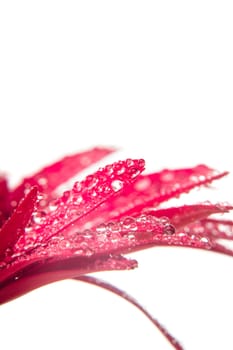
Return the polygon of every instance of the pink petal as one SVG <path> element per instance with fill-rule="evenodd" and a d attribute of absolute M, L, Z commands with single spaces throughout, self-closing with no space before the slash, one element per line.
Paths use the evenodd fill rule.
<path fill-rule="evenodd" d="M 220 203 L 219 204 L 203 203 L 199 203 L 201 204 L 186 205 L 178 207 L 174 207 L 162 209 L 149 209 L 144 212 L 151 215 L 158 217 L 167 217 L 176 228 L 178 229 L 195 221 L 198 221 L 202 219 L 207 217 L 212 214 L 225 213 L 233 209 L 233 207 L 229 205 L 225 205 Z M 204 224 L 203 227 L 204 229 Z"/>
<path fill-rule="evenodd" d="M 11 217 L 7 220 L 3 226 L 0 231 L 0 256 L 6 254 L 6 253 L 11 254 L 11 250 L 9 253 L 8 249 L 11 249 L 13 245 L 24 232 L 24 230 L 29 220 L 34 209 L 35 204 L 37 199 L 37 188 L 33 187 L 25 197 L 26 198 L 22 199 L 15 211 L 13 213 Z"/>
<path fill-rule="evenodd" d="M 104 157 L 112 153 L 115 150 L 108 148 L 93 148 L 93 149 L 72 155 L 64 157 L 64 158 L 44 168 L 30 177 L 24 179 L 22 183 L 12 192 L 11 197 L 11 201 L 15 207 L 19 201 L 24 195 L 25 190 L 33 186 L 37 186 L 39 191 L 40 192 L 46 195 L 50 198 L 57 187 L 58 187 L 83 170 L 94 163 L 100 161 Z"/>
<path fill-rule="evenodd" d="M 11 274 L 8 274 L 8 278 L 1 278 L 0 287 L 0 304 L 7 302 L 13 299 L 44 285 L 64 279 L 73 278 L 88 273 L 106 270 L 122 270 L 135 268 L 138 263 L 134 260 L 130 260 L 120 256 L 103 256 L 96 257 L 78 257 L 54 259 L 49 260 L 44 263 L 40 261 L 33 261 L 32 258 L 24 268 L 22 264 L 20 269 L 11 269 Z"/>

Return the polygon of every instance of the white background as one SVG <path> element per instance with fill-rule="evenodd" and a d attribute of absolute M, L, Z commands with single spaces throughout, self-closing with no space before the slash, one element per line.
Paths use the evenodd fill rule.
<path fill-rule="evenodd" d="M 230 1 L 46 1 L 0 1 L 0 153 L 1 169 L 11 176 L 12 184 L 22 176 L 66 154 L 96 145 L 110 145 L 122 148 L 114 159 L 124 156 L 141 157 L 146 158 L 149 170 L 165 167 L 191 166 L 203 162 L 220 169 L 232 170 L 233 63 L 233 10 Z M 208 253 L 183 249 L 159 248 L 136 254 L 140 267 L 135 271 L 100 274 L 129 291 L 152 311 L 182 342 L 187 350 L 233 349 L 232 325 L 233 321 L 232 282 L 233 260 L 227 257 Z M 94 287 L 68 281 L 45 287 L 0 308 L 0 335 L 2 348 L 7 349 L 117 349 L 122 348 L 167 349 L 171 348 L 140 313 L 123 301 Z M 221 200 L 232 200 L 232 181 L 220 182 L 223 186 Z M 203 200 L 210 199 L 205 191 Z"/>

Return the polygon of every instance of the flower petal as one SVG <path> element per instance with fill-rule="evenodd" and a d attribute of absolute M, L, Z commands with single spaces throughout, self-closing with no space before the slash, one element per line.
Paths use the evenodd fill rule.
<path fill-rule="evenodd" d="M 4 255 L 7 251 L 7 249 L 10 249 L 18 239 L 24 232 L 24 230 L 30 219 L 36 203 L 37 199 L 37 187 L 32 187 L 28 194 L 21 201 L 16 209 L 13 213 L 11 217 L 7 220 L 3 226 L 0 231 L 0 256 Z"/>
<path fill-rule="evenodd" d="M 24 179 L 22 183 L 12 192 L 11 196 L 11 200 L 14 204 L 15 207 L 19 201 L 24 195 L 25 190 L 33 186 L 37 186 L 40 193 L 47 194 L 51 198 L 52 195 L 56 188 L 86 168 L 94 163 L 100 161 L 104 157 L 112 153 L 115 150 L 108 148 L 93 148 L 93 149 L 72 155 L 64 157 L 64 158 L 44 168 L 30 177 Z"/>
<path fill-rule="evenodd" d="M 42 261 L 34 261 L 31 258 L 30 263 L 23 268 L 22 266 L 12 274 L 12 273 L 6 278 L 0 282 L 0 304 L 4 303 L 31 291 L 37 288 L 53 282 L 65 279 L 72 278 L 88 273 L 101 271 L 133 269 L 133 268 L 137 267 L 137 262 L 134 260 L 127 259 L 121 256 L 115 256 L 101 255 L 103 256 L 87 257 L 72 257 L 47 260 L 42 263 Z"/>
<path fill-rule="evenodd" d="M 233 207 L 227 204 L 223 204 L 199 203 L 201 204 L 187 205 L 178 207 L 174 207 L 162 209 L 149 209 L 144 212 L 151 215 L 158 217 L 168 217 L 172 224 L 178 229 L 195 221 L 198 221 L 204 218 L 206 218 L 210 215 L 220 213 L 225 213 L 233 209 Z M 203 227 L 204 230 L 204 224 Z"/>

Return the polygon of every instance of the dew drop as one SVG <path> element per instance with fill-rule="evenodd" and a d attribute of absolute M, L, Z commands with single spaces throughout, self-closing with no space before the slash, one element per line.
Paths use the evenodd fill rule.
<path fill-rule="evenodd" d="M 76 196 L 74 196 L 73 199 L 73 203 L 77 205 L 78 205 L 83 201 L 83 197 L 80 195 Z"/>
<path fill-rule="evenodd" d="M 93 238 L 93 235 L 91 230 L 89 229 L 85 229 L 82 234 L 84 238 L 88 239 Z"/>
<path fill-rule="evenodd" d="M 37 212 L 33 214 L 32 218 L 33 222 L 37 224 L 41 224 L 44 218 L 44 213 L 42 212 Z"/>
<path fill-rule="evenodd" d="M 56 205 L 55 201 L 51 201 L 53 202 L 50 202 L 49 207 L 50 212 L 52 212 L 56 210 L 58 206 Z"/>
<path fill-rule="evenodd" d="M 101 225 L 100 223 L 100 225 L 96 227 L 96 231 L 99 233 L 103 233 L 106 232 L 106 225 L 102 223 Z"/>
<path fill-rule="evenodd" d="M 71 244 L 70 241 L 66 240 L 61 240 L 59 243 L 60 250 L 61 249 L 66 249 L 70 248 Z"/>
<path fill-rule="evenodd" d="M 141 167 L 145 167 L 145 160 L 143 159 L 139 159 L 138 162 L 138 166 Z"/>
<path fill-rule="evenodd" d="M 165 216 L 163 216 L 159 218 L 160 223 L 166 225 L 164 224 L 169 224 L 170 222 L 169 218 Z"/>
<path fill-rule="evenodd" d="M 67 191 L 63 192 L 63 194 L 61 198 L 64 203 L 67 202 L 70 196 L 70 191 Z"/>
<path fill-rule="evenodd" d="M 107 229 L 113 233 L 116 233 L 120 232 L 121 228 L 120 229 L 120 224 L 116 222 L 109 222 L 106 227 L 107 227 Z"/>
<path fill-rule="evenodd" d="M 107 165 L 105 168 L 107 174 L 109 175 L 113 174 L 113 170 L 114 172 L 113 167 L 112 165 Z"/>
<path fill-rule="evenodd" d="M 132 240 L 135 239 L 135 235 L 133 233 L 129 233 L 131 234 L 127 235 L 128 239 Z"/>
<path fill-rule="evenodd" d="M 114 192 L 116 192 L 122 189 L 123 185 L 123 182 L 119 180 L 114 180 L 113 182 L 112 180 L 111 186 Z"/>
<path fill-rule="evenodd" d="M 122 224 L 124 229 L 129 230 L 137 230 L 137 226 L 136 221 L 133 217 L 127 217 L 123 219 Z"/>
<path fill-rule="evenodd" d="M 175 232 L 175 227 L 173 225 L 169 224 L 165 225 L 163 230 L 164 234 L 171 235 L 173 235 Z"/>
<path fill-rule="evenodd" d="M 73 190 L 76 192 L 80 192 L 82 189 L 82 183 L 78 181 L 74 183 Z"/>
<path fill-rule="evenodd" d="M 207 237 L 203 237 L 199 240 L 203 243 L 207 243 L 208 244 L 209 243 L 209 239 Z"/>
<path fill-rule="evenodd" d="M 92 189 L 98 182 L 98 178 L 92 175 L 88 175 L 85 182 L 86 186 L 87 187 L 89 188 L 87 189 Z"/>
<path fill-rule="evenodd" d="M 25 229 L 25 233 L 28 234 L 30 234 L 32 231 L 32 227 L 26 227 Z"/>
<path fill-rule="evenodd" d="M 125 170 L 125 167 L 122 166 L 120 167 L 116 170 L 116 174 L 119 175 L 120 175 L 124 174 Z"/>
<path fill-rule="evenodd" d="M 126 158 L 126 165 L 129 167 L 131 167 L 135 165 L 134 161 L 132 159 L 128 158 L 127 160 Z"/>
<path fill-rule="evenodd" d="M 138 174 L 139 176 L 140 170 L 138 168 L 134 167 L 130 167 L 128 170 L 128 174 L 129 174 L 131 178 L 135 178 Z"/>

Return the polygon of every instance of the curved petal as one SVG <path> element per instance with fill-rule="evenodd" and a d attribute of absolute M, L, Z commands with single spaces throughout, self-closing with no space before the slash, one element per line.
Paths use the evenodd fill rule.
<path fill-rule="evenodd" d="M 160 209 L 149 209 L 144 212 L 151 215 L 158 217 L 168 217 L 172 224 L 175 225 L 176 229 L 179 229 L 193 222 L 198 221 L 211 215 L 220 213 L 221 214 L 225 213 L 233 209 L 233 207 L 227 204 L 217 203 L 219 204 L 203 203 L 191 205 L 184 205 L 179 207 L 175 207 Z M 204 230 L 204 224 L 203 227 Z"/>
<path fill-rule="evenodd" d="M 108 148 L 97 147 L 90 150 L 85 151 L 68 156 L 44 168 L 30 177 L 24 179 L 22 183 L 17 186 L 11 193 L 11 203 L 12 201 L 15 207 L 19 201 L 24 195 L 25 190 L 33 186 L 37 186 L 39 191 L 51 199 L 54 191 L 58 187 L 83 170 L 94 163 L 99 161 L 106 156 L 110 154 L 115 150 Z"/>
<path fill-rule="evenodd" d="M 7 251 L 7 250 L 11 248 L 21 235 L 25 233 L 24 230 L 30 219 L 36 203 L 37 199 L 37 188 L 33 187 L 25 197 L 21 201 L 16 209 L 13 213 L 11 217 L 7 220 L 3 226 L 0 231 L 0 256 L 4 255 Z M 7 253 L 12 253 L 11 251 Z"/>
<path fill-rule="evenodd" d="M 61 280 L 75 277 L 89 273 L 94 272 L 110 270 L 119 270 L 132 269 L 137 267 L 137 261 L 127 259 L 121 256 L 98 255 L 93 257 L 73 257 L 54 259 L 42 261 L 43 260 L 38 261 L 31 259 L 28 261 L 26 266 L 13 272 L 6 278 L 0 282 L 0 304 L 7 302 L 15 298 L 25 294 L 35 289 L 50 283 Z"/>

